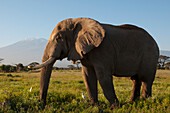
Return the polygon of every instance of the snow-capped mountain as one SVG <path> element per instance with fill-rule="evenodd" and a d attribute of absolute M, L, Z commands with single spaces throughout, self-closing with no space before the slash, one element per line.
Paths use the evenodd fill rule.
<path fill-rule="evenodd" d="M 1 62 L 0 66 L 2 64 L 11 64 L 9 65 L 21 63 L 25 65 L 27 65 L 32 62 L 36 62 L 41 63 L 41 61 L 43 54 L 44 50 L 48 40 L 41 38 L 28 38 L 30 39 L 25 39 L 10 45 L 5 47 L 0 48 L 0 58 L 2 58 L 5 60 L 1 61 Z M 57 61 L 56 66 L 61 67 L 66 67 L 71 64 L 69 60 L 69 62 L 65 59 L 62 61 Z"/>

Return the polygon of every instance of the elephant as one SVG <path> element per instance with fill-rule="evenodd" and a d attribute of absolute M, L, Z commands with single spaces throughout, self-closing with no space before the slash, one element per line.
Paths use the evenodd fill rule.
<path fill-rule="evenodd" d="M 47 43 L 42 59 L 42 64 L 36 66 L 33 68 L 41 68 L 40 87 L 40 101 L 46 106 L 46 100 L 49 83 L 53 65 L 56 60 L 61 60 L 67 57 L 69 61 L 70 60 L 74 61 L 80 60 L 82 66 L 82 70 L 84 82 L 87 90 L 89 102 L 92 106 L 98 104 L 98 89 L 97 87 L 98 81 L 103 91 L 104 95 L 109 102 L 111 107 L 114 108 L 119 106 L 119 102 L 117 97 L 115 93 L 113 82 L 113 76 L 120 77 L 128 77 L 132 79 L 133 85 L 131 96 L 131 101 L 133 101 L 140 97 L 140 90 L 142 85 L 142 96 L 144 99 L 151 96 L 152 90 L 152 85 L 155 78 L 156 71 L 159 54 L 159 50 L 158 46 L 156 42 L 149 33 L 142 28 L 132 25 L 127 24 L 123 25 L 113 25 L 101 23 L 93 19 L 89 18 L 70 18 L 62 21 L 58 23 L 52 32 Z"/>

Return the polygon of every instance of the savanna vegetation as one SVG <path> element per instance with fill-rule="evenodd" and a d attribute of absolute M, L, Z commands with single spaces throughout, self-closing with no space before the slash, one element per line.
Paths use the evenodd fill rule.
<path fill-rule="evenodd" d="M 13 65 L 3 65 L 5 64 L 0 65 L 0 72 L 6 72 L 4 73 L 15 72 L 27 72 L 32 70 L 36 70 L 31 68 L 35 66 L 35 65 L 39 65 L 39 63 L 35 62 L 33 62 L 25 66 L 21 63 Z M 61 67 L 60 68 L 58 67 L 53 67 L 53 70 L 78 70 L 82 68 L 78 65 L 80 65 L 80 62 L 75 62 L 77 63 L 73 63 L 76 65 L 69 65 L 66 67 L 65 68 Z M 2 60 L 0 57 L 0 62 Z"/>
<path fill-rule="evenodd" d="M 153 84 L 153 96 L 145 100 L 140 99 L 134 102 L 129 102 L 132 86 L 132 81 L 128 78 L 122 78 L 114 77 L 114 82 L 116 93 L 122 107 L 111 110 L 109 108 L 109 102 L 105 99 L 102 90 L 99 84 L 98 86 L 99 90 L 98 91 L 99 102 L 99 106 L 89 106 L 88 99 L 82 99 L 82 92 L 87 98 L 87 92 L 83 80 L 82 75 L 80 70 L 55 70 L 52 74 L 48 92 L 47 100 L 47 104 L 44 108 L 39 101 L 39 95 L 40 73 L 23 72 L 21 73 L 0 73 L 0 87 L 1 85 L 0 94 L 0 112 L 58 112 L 83 112 L 87 113 L 92 112 L 114 112 L 119 113 L 126 112 L 126 113 L 130 112 L 135 113 L 140 112 L 161 113 L 170 112 L 170 70 L 158 70 L 156 76 L 155 80 Z"/>

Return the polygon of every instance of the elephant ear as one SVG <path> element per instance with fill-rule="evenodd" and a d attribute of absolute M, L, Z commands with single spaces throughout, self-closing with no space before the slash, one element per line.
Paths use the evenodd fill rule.
<path fill-rule="evenodd" d="M 74 51 L 72 52 L 74 56 L 69 55 L 70 59 L 72 59 L 72 58 L 76 60 L 82 59 L 85 54 L 86 54 L 96 47 L 98 47 L 101 43 L 103 40 L 105 36 L 105 31 L 101 25 L 100 24 L 100 23 L 92 19 L 88 18 L 76 18 L 78 19 L 73 19 L 73 21 L 75 21 L 74 27 L 73 32 L 74 30 L 74 38 L 75 42 L 73 48 L 70 50 Z"/>

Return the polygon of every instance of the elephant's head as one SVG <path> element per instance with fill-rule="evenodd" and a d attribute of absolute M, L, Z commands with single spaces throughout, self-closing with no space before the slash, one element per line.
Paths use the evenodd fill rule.
<path fill-rule="evenodd" d="M 57 25 L 52 32 L 49 38 L 48 42 L 46 46 L 42 60 L 43 63 L 38 66 L 34 67 L 37 68 L 39 68 L 43 67 L 41 71 L 41 77 L 40 92 L 40 96 L 41 100 L 45 100 L 47 93 L 48 86 L 51 73 L 53 64 L 56 60 L 60 60 L 66 57 L 68 57 L 68 60 L 72 60 L 74 61 L 82 59 L 84 56 L 86 54 L 92 50 L 93 48 L 98 47 L 104 38 L 105 36 L 105 31 L 102 27 L 97 21 L 87 18 L 77 18 L 75 19 L 68 19 L 64 20 L 57 24 Z"/>

